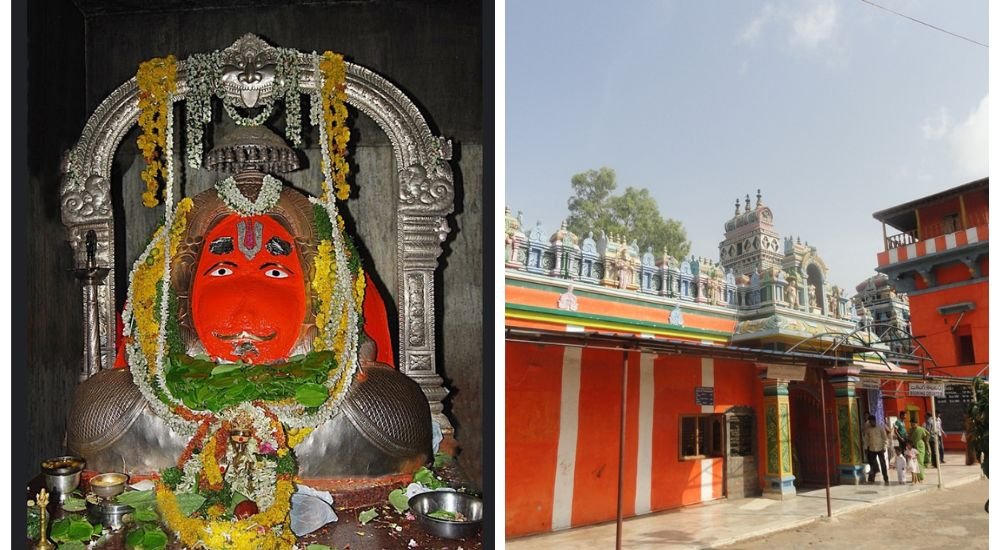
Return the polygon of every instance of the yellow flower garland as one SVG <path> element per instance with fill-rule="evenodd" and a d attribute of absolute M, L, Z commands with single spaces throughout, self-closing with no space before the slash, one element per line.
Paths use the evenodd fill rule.
<path fill-rule="evenodd" d="M 313 349 L 319 351 L 327 349 L 326 341 L 327 335 L 328 313 L 334 292 L 333 285 L 333 276 L 335 272 L 335 263 L 333 257 L 333 247 L 330 240 L 324 239 L 319 243 L 314 261 L 314 270 L 311 285 L 319 304 L 315 313 L 315 324 L 317 328 L 317 336 L 314 340 Z"/>
<path fill-rule="evenodd" d="M 294 448 L 313 432 L 313 428 L 309 427 L 305 427 L 301 428 L 293 428 L 288 431 L 288 447 Z"/>
<path fill-rule="evenodd" d="M 162 281 L 165 259 L 162 248 L 163 238 L 163 229 L 161 226 L 154 234 L 151 242 L 159 244 L 151 249 L 144 262 L 137 266 L 132 276 L 132 306 L 133 318 L 138 328 L 137 332 L 141 349 L 147 360 L 151 375 L 154 371 L 156 363 L 157 343 L 159 335 L 159 304 L 157 300 L 157 294 Z M 181 237 L 187 226 L 187 216 L 193 206 L 192 199 L 186 198 L 178 203 L 170 231 L 170 250 L 169 257 L 173 258 L 181 241 Z"/>
<path fill-rule="evenodd" d="M 284 549 L 292 548 L 295 544 L 295 537 L 290 528 L 289 514 L 291 505 L 291 497 L 295 491 L 294 483 L 287 479 L 279 479 L 276 486 L 274 504 L 266 510 L 247 518 L 233 522 L 227 521 L 210 521 L 187 517 L 180 511 L 175 494 L 167 486 L 159 481 L 156 486 L 156 498 L 158 509 L 165 525 L 180 538 L 187 547 L 197 548 L 249 550 Z M 271 528 L 279 525 L 283 526 L 280 534 L 274 532 Z"/>
<path fill-rule="evenodd" d="M 165 165 L 160 159 L 164 154 L 170 154 L 164 151 L 166 141 L 167 109 L 171 108 L 170 96 L 176 89 L 177 65 L 175 57 L 171 55 L 165 58 L 155 58 L 140 64 L 136 77 L 139 91 L 138 104 L 140 111 L 138 122 L 143 131 L 138 138 L 137 143 L 147 164 L 141 175 L 148 189 L 142 195 L 144 206 L 151 207 L 158 205 L 156 194 L 159 184 L 156 178 L 161 177 L 166 178 Z"/>
<path fill-rule="evenodd" d="M 320 57 L 319 68 L 324 78 L 321 92 L 323 108 L 323 123 L 332 167 L 327 165 L 324 158 L 322 169 L 325 174 L 332 170 L 335 196 L 342 201 L 349 197 L 350 190 L 346 180 L 349 170 L 349 166 L 346 160 L 347 144 L 350 138 L 350 131 L 346 124 L 347 112 L 346 104 L 346 68 L 342 55 L 327 51 Z M 329 191 L 324 185 L 324 200 Z"/>

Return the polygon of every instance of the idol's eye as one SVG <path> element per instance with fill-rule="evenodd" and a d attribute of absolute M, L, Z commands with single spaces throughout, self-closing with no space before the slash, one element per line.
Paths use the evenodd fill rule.
<path fill-rule="evenodd" d="M 265 276 L 272 278 L 281 279 L 289 277 L 289 273 L 284 270 L 274 267 L 269 267 L 264 272 Z"/>
<path fill-rule="evenodd" d="M 230 267 L 226 266 L 220 266 L 213 269 L 209 272 L 209 276 L 216 277 L 225 277 L 233 274 L 234 272 Z"/>

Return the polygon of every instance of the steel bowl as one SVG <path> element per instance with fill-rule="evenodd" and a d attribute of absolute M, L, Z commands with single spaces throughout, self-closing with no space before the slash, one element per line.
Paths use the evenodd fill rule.
<path fill-rule="evenodd" d="M 76 456 L 61 456 L 41 461 L 41 468 L 46 480 L 46 487 L 50 492 L 58 495 L 60 501 L 64 500 L 66 494 L 72 493 L 79 485 L 81 473 L 87 463 L 83 458 Z"/>
<path fill-rule="evenodd" d="M 482 502 L 480 498 L 468 494 L 451 491 L 433 491 L 416 495 L 409 500 L 409 506 L 417 521 L 425 531 L 438 537 L 452 539 L 463 539 L 476 534 L 481 527 L 483 513 Z M 461 514 L 466 519 L 463 521 L 434 518 L 428 514 L 440 511 Z"/>
<path fill-rule="evenodd" d="M 109 500 L 98 499 L 94 494 L 87 497 L 87 510 L 89 519 L 93 523 L 101 523 L 108 529 L 112 531 L 117 531 L 133 521 L 134 508 L 128 505 Z"/>
<path fill-rule="evenodd" d="M 124 492 L 128 477 L 125 473 L 112 472 L 98 475 L 90 480 L 90 490 L 95 494 L 105 499 L 110 499 Z"/>

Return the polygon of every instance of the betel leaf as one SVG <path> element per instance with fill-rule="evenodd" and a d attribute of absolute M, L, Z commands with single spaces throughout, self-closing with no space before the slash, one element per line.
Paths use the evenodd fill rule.
<path fill-rule="evenodd" d="M 80 541 L 73 540 L 58 544 L 58 550 L 84 550 L 88 547 L 84 542 Z"/>
<path fill-rule="evenodd" d="M 127 534 L 125 542 L 128 548 L 134 548 L 142 546 L 145 536 L 145 529 L 141 527 L 138 527 Z"/>
<path fill-rule="evenodd" d="M 213 377 L 230 372 L 236 370 L 240 369 L 243 365 L 239 363 L 232 363 L 230 364 L 221 364 L 213 368 L 210 373 L 210 376 Z"/>
<path fill-rule="evenodd" d="M 440 468 L 445 465 L 451 462 L 452 456 L 445 453 L 439 452 L 434 455 L 434 459 L 433 466 L 435 469 Z"/>
<path fill-rule="evenodd" d="M 313 543 L 308 545 L 305 549 L 306 550 L 334 550 L 330 547 L 322 544 Z"/>
<path fill-rule="evenodd" d="M 435 511 L 428 513 L 427 516 L 432 518 L 453 521 L 457 521 L 457 513 L 444 510 L 435 510 Z"/>
<path fill-rule="evenodd" d="M 57 542 L 69 540 L 68 537 L 71 519 L 69 518 L 62 518 L 53 522 L 50 527 L 49 534 L 50 537 Z"/>
<path fill-rule="evenodd" d="M 389 493 L 388 499 L 390 503 L 395 509 L 397 513 L 402 513 L 409 509 L 408 501 L 409 501 L 403 489 L 397 488 Z"/>
<path fill-rule="evenodd" d="M 320 384 L 314 383 L 308 383 L 300 385 L 295 392 L 295 398 L 298 402 L 307 407 L 317 407 L 321 405 L 327 400 L 329 395 L 326 387 Z"/>
<path fill-rule="evenodd" d="M 65 511 L 72 512 L 81 512 L 86 510 L 86 502 L 84 499 L 70 496 L 66 498 L 62 506 Z"/>
<path fill-rule="evenodd" d="M 152 529 L 147 528 L 142 543 L 144 550 L 150 550 L 164 548 L 166 547 L 168 540 L 166 533 L 161 529 L 157 527 Z"/>
<path fill-rule="evenodd" d="M 366 524 L 373 519 L 378 516 L 378 512 L 374 508 L 370 508 L 370 509 L 363 511 L 358 515 L 358 519 L 361 525 L 365 525 Z"/>
<path fill-rule="evenodd" d="M 443 482 L 436 478 L 433 472 L 426 467 L 422 467 L 413 475 L 413 481 L 421 484 L 431 489 L 436 489 L 447 486 Z"/>
<path fill-rule="evenodd" d="M 154 492 L 151 488 L 150 490 L 140 491 L 127 491 L 119 495 L 116 499 L 118 503 L 127 505 L 137 509 L 143 507 L 147 507 L 152 506 L 155 502 L 155 496 Z"/>
<path fill-rule="evenodd" d="M 85 541 L 90 539 L 93 535 L 93 527 L 86 519 L 73 519 L 70 523 L 67 536 L 69 540 Z"/>
<path fill-rule="evenodd" d="M 159 517 L 157 513 L 150 508 L 144 507 L 136 509 L 133 516 L 136 521 L 147 522 L 154 522 L 158 521 Z"/>
<path fill-rule="evenodd" d="M 178 493 L 176 497 L 178 508 L 184 516 L 189 516 L 201 507 L 207 498 L 197 493 L 184 492 L 186 493 Z"/>

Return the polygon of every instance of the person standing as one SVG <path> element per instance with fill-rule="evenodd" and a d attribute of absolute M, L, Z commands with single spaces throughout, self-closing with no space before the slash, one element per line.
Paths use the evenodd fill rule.
<path fill-rule="evenodd" d="M 870 471 L 868 479 L 869 484 L 874 483 L 877 469 L 880 469 L 885 485 L 889 485 L 889 481 L 885 456 L 887 441 L 885 428 L 876 425 L 876 420 L 874 415 L 869 414 L 867 417 L 867 425 L 863 432 L 863 437 L 868 463 L 870 467 Z"/>
<path fill-rule="evenodd" d="M 904 477 L 907 470 L 907 458 L 905 457 L 901 448 L 898 446 L 894 448 L 895 455 L 892 463 L 896 471 L 898 483 L 901 485 L 906 483 L 905 477 Z"/>
<path fill-rule="evenodd" d="M 924 477 L 923 468 L 927 458 L 929 434 L 927 430 L 918 423 L 915 423 L 910 434 L 910 442 L 917 453 L 917 460 L 919 469 L 917 476 L 918 481 L 923 481 Z"/>
<path fill-rule="evenodd" d="M 896 438 L 899 442 L 900 447 L 903 447 L 908 440 L 907 437 L 907 431 L 904 419 L 906 414 L 906 410 L 900 410 L 893 425 Z"/>
<path fill-rule="evenodd" d="M 929 446 L 923 458 L 923 464 L 925 467 L 930 466 L 938 468 L 938 451 L 937 422 L 934 416 L 930 412 L 926 412 L 925 419 L 924 428 L 928 434 L 929 438 Z"/>
<path fill-rule="evenodd" d="M 938 452 L 939 462 L 944 465 L 945 462 L 944 447 L 943 443 L 946 433 L 943 429 L 941 414 L 941 412 L 937 412 L 936 419 L 935 418 L 938 444 Z"/>

